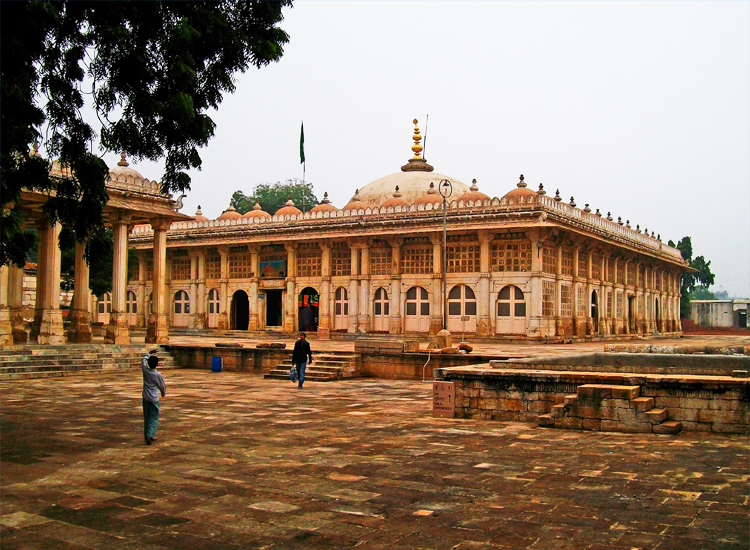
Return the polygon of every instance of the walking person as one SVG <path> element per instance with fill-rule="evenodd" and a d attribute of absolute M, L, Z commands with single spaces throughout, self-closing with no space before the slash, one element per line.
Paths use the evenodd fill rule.
<path fill-rule="evenodd" d="M 296 367 L 298 375 L 298 389 L 302 389 L 303 387 L 305 372 L 308 361 L 312 365 L 313 359 L 310 345 L 306 338 L 305 332 L 300 332 L 294 346 L 292 360 Z"/>
<path fill-rule="evenodd" d="M 159 361 L 156 355 L 157 350 L 152 350 L 142 358 L 143 388 L 142 397 L 144 421 L 144 435 L 145 443 L 149 445 L 156 440 L 156 433 L 158 425 L 160 412 L 160 405 L 159 396 L 164 397 L 166 393 L 166 388 L 164 380 L 161 374 L 156 369 Z"/>

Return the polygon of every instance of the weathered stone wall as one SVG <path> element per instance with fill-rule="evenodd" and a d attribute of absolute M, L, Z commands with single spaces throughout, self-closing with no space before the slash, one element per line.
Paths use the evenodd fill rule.
<path fill-rule="evenodd" d="M 170 345 L 168 348 L 176 363 L 185 368 L 210 369 L 213 356 L 222 357 L 223 370 L 239 372 L 266 373 L 280 364 L 291 364 L 291 350 L 265 349 L 235 347 L 183 346 Z"/>

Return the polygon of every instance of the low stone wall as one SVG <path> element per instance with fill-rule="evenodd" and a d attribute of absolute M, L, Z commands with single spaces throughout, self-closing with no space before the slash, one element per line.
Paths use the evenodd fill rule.
<path fill-rule="evenodd" d="M 651 407 L 668 411 L 665 419 L 681 423 L 682 431 L 750 434 L 750 379 L 725 377 L 657 375 L 495 369 L 485 365 L 465 367 L 442 368 L 435 371 L 435 379 L 455 383 L 455 416 L 459 418 L 482 418 L 511 421 L 538 422 L 541 415 L 551 415 L 555 406 L 565 405 L 565 400 L 578 394 L 578 387 L 585 385 L 618 386 L 638 387 L 638 397 L 652 398 Z M 633 412 L 611 412 L 616 408 L 624 410 L 637 408 L 634 404 L 613 403 L 609 412 L 599 413 L 599 423 L 574 420 L 564 427 L 583 429 L 612 429 L 616 423 L 602 427 L 601 420 L 614 421 L 622 427 L 614 431 L 644 431 L 636 425 L 644 422 Z M 597 421 L 597 414 L 588 417 Z"/>
<path fill-rule="evenodd" d="M 166 345 L 177 364 L 184 368 L 210 369 L 213 357 L 221 357 L 223 370 L 230 371 L 263 374 L 267 373 L 278 365 L 286 363 L 291 364 L 292 351 L 288 349 L 278 349 L 239 347 L 224 347 L 189 345 Z"/>
<path fill-rule="evenodd" d="M 716 355 L 750 355 L 750 346 L 739 344 L 734 345 L 704 346 L 691 344 L 681 345 L 664 345 L 656 343 L 650 344 L 629 343 L 627 344 L 612 344 L 603 346 L 606 352 L 623 353 L 677 354 L 693 354 Z"/>
<path fill-rule="evenodd" d="M 362 376 L 384 379 L 405 379 L 412 380 L 433 379 L 435 369 L 457 366 L 472 365 L 498 359 L 500 357 L 461 353 L 447 354 L 422 352 L 418 353 L 404 353 L 396 357 L 392 355 L 377 353 L 363 353 L 361 357 L 362 363 Z"/>

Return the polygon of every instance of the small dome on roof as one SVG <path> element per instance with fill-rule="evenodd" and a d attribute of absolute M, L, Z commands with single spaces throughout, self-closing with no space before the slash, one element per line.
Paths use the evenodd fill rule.
<path fill-rule="evenodd" d="M 476 179 L 472 179 L 472 185 L 469 189 L 469 191 L 460 196 L 457 200 L 466 202 L 470 200 L 475 202 L 490 199 L 489 196 L 479 191 L 478 188 Z"/>
<path fill-rule="evenodd" d="M 195 214 L 194 219 L 199 222 L 204 222 L 209 221 L 202 213 L 201 207 L 199 204 Z"/>
<path fill-rule="evenodd" d="M 358 188 L 353 196 L 349 202 L 342 210 L 346 211 L 349 210 L 354 210 L 365 209 L 369 206 L 367 204 L 361 201 Z"/>
<path fill-rule="evenodd" d="M 229 207 L 216 219 L 218 220 L 237 219 L 242 217 L 230 203 Z"/>
<path fill-rule="evenodd" d="M 517 199 L 520 197 L 525 197 L 537 196 L 536 192 L 528 188 L 524 180 L 524 176 L 520 174 L 519 182 L 516 188 L 507 193 L 503 198 L 510 200 L 513 199 Z"/>
<path fill-rule="evenodd" d="M 127 176 L 130 176 L 137 180 L 138 179 L 143 180 L 144 178 L 139 172 L 129 167 L 129 164 L 126 159 L 126 155 L 124 152 L 120 154 L 121 158 L 116 167 L 109 169 L 110 176 L 113 180 L 122 181 L 126 181 Z"/>
<path fill-rule="evenodd" d="M 428 190 L 426 194 L 416 198 L 414 201 L 414 204 L 423 204 L 438 203 L 442 203 L 443 199 L 442 196 L 440 196 L 435 188 L 434 182 L 430 182 Z"/>
<path fill-rule="evenodd" d="M 257 200 L 253 208 L 253 209 L 243 214 L 242 218 L 270 218 L 271 216 L 270 214 L 262 210 L 262 209 Z"/>
<path fill-rule="evenodd" d="M 277 216 L 284 215 L 298 215 L 302 213 L 294 204 L 290 194 L 287 201 L 284 206 L 279 209 L 276 213 Z"/>
<path fill-rule="evenodd" d="M 318 205 L 317 205 L 310 210 L 311 213 L 324 212 L 328 211 L 331 212 L 339 210 L 335 206 L 331 204 L 330 200 L 328 198 L 328 194 L 326 191 L 323 198 Z"/>
<path fill-rule="evenodd" d="M 397 185 L 393 194 L 393 197 L 383 202 L 382 207 L 408 206 L 408 202 L 403 198 L 399 190 L 399 186 Z"/>

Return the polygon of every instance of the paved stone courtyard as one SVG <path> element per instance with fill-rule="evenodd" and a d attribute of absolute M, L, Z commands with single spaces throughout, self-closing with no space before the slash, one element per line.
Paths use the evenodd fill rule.
<path fill-rule="evenodd" d="M 3 549 L 242 549 L 246 548 L 477 549 L 489 548 L 548 549 L 746 549 L 750 546 L 748 492 L 750 453 L 747 437 L 688 434 L 676 436 L 638 435 L 541 429 L 530 424 L 432 418 L 430 383 L 366 379 L 327 384 L 309 382 L 301 392 L 289 382 L 266 380 L 252 374 L 169 369 L 158 442 L 148 447 L 142 442 L 141 372 L 2 383 L 0 402 L 2 445 L 0 545 Z"/>

